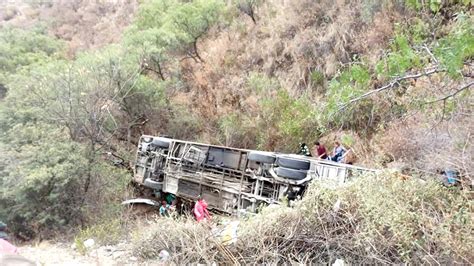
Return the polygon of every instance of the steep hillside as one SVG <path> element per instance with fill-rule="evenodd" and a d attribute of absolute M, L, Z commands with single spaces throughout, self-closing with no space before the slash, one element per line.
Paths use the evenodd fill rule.
<path fill-rule="evenodd" d="M 356 157 L 355 164 L 381 168 L 392 168 L 399 172 L 427 179 L 442 179 L 441 171 L 448 169 L 457 171 L 465 190 L 472 181 L 474 149 L 472 143 L 474 129 L 472 89 L 474 85 L 474 19 L 471 1 L 292 0 L 237 0 L 229 1 L 213 0 L 83 1 L 34 2 L 17 5 L 1 1 L 0 59 L 0 220 L 7 221 L 18 239 L 46 238 L 99 222 L 121 221 L 122 212 L 118 202 L 134 192 L 129 185 L 137 138 L 142 134 L 163 134 L 178 138 L 239 147 L 296 153 L 300 142 L 312 143 L 318 139 L 331 150 L 336 139 L 352 150 Z M 412 257 L 397 253 L 390 262 L 423 261 Z M 434 230 L 432 244 L 435 251 L 438 231 Z M 390 246 L 387 252 L 405 250 Z M 466 204 L 464 195 L 459 195 L 459 202 Z M 435 220 L 428 212 L 427 218 L 433 225 Z M 444 209 L 434 206 L 444 215 Z"/>
<path fill-rule="evenodd" d="M 434 172 L 439 165 L 429 164 L 434 161 L 446 161 L 446 165 L 455 164 L 447 154 L 459 153 L 454 144 L 472 139 L 461 130 L 455 130 L 459 136 L 447 133 L 448 128 L 455 129 L 459 125 L 470 125 L 471 117 L 464 115 L 469 101 L 448 97 L 460 88 L 468 95 L 472 82 L 472 27 L 467 25 L 472 22 L 471 10 L 461 5 L 445 6 L 435 13 L 427 6 L 416 7 L 408 3 L 387 1 L 298 1 L 290 2 L 272 1 L 240 1 L 236 9 L 226 7 L 224 18 L 196 41 L 199 59 L 182 57 L 173 52 L 160 63 L 161 78 L 172 83 L 179 80 L 179 89 L 172 86 L 168 93 L 171 103 L 184 105 L 199 122 L 194 127 L 197 132 L 189 135 L 162 128 L 158 131 L 177 136 L 233 146 L 284 151 L 295 151 L 298 142 L 311 142 L 319 138 L 329 145 L 337 138 L 345 138 L 347 146 L 352 146 L 364 165 L 379 166 L 393 162 L 399 167 L 414 167 Z M 448 101 L 462 108 L 446 112 L 441 99 L 447 96 Z M 345 105 L 348 102 L 370 91 L 385 87 L 386 89 Z M 156 7 L 151 4 L 142 6 L 142 14 Z M 140 26 L 142 30 L 161 27 L 153 25 Z M 463 160 L 470 158 L 471 151 L 464 151 Z M 462 26 L 467 31 L 456 37 Z M 452 54 L 453 49 L 464 50 Z M 419 139 L 410 137 L 419 134 Z M 430 138 L 421 137 L 430 133 Z M 182 123 L 179 119 L 171 123 Z"/>

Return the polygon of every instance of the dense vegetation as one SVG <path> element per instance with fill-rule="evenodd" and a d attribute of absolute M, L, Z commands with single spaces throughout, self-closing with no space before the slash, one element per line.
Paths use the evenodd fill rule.
<path fill-rule="evenodd" d="M 97 49 L 71 54 L 67 40 L 54 39 L 42 24 L 27 29 L 3 26 L 0 31 L 0 220 L 6 221 L 20 238 L 30 239 L 39 235 L 49 237 L 54 233 L 116 215 L 119 211 L 117 204 L 125 192 L 130 178 L 130 163 L 139 134 L 164 134 L 179 138 L 241 147 L 293 152 L 300 141 L 311 142 L 320 137 L 329 146 L 335 138 L 340 138 L 356 152 L 360 163 L 372 166 L 396 166 L 413 174 L 424 175 L 446 167 L 456 168 L 468 180 L 474 168 L 472 157 L 472 101 L 474 42 L 474 19 L 470 1 L 375 1 L 363 0 L 348 4 L 335 1 L 286 1 L 155 0 L 142 2 L 132 24 L 124 31 L 122 41 Z M 409 246 L 407 252 L 395 258 L 395 263 L 412 254 Z"/>
<path fill-rule="evenodd" d="M 387 172 L 376 177 L 370 176 L 361 178 L 349 186 L 334 190 L 316 183 L 312 184 L 307 196 L 293 208 L 284 207 L 268 208 L 258 215 L 241 220 L 238 226 L 238 239 L 234 245 L 222 245 L 218 234 L 212 234 L 206 226 L 186 217 L 178 220 L 162 219 L 151 225 L 142 224 L 141 234 L 135 235 L 135 253 L 146 259 L 156 259 L 162 250 L 170 251 L 172 262 L 179 264 L 196 262 L 210 264 L 216 261 L 229 264 L 241 263 L 288 264 L 323 264 L 340 259 L 350 264 L 384 264 L 397 263 L 430 264 L 469 263 L 473 258 L 470 245 L 474 240 L 472 235 L 473 223 L 469 213 L 470 202 L 466 194 L 459 191 L 446 189 L 436 182 L 424 182 L 418 179 L 403 181 Z"/>

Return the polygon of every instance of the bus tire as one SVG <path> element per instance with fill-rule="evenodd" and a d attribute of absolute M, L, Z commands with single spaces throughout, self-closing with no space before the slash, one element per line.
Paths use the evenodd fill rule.
<path fill-rule="evenodd" d="M 277 167 L 275 173 L 280 177 L 282 177 L 294 180 L 301 180 L 306 178 L 308 173 L 306 170 L 299 170 L 282 167 Z"/>
<path fill-rule="evenodd" d="M 299 159 L 287 157 L 285 157 L 281 156 L 283 157 L 277 157 L 276 164 L 282 167 L 294 169 L 299 170 L 309 170 L 310 168 L 310 161 L 305 160 L 303 159 Z"/>
<path fill-rule="evenodd" d="M 276 158 L 276 157 L 274 154 L 266 152 L 252 151 L 250 151 L 248 155 L 248 160 L 249 160 L 262 163 L 272 164 L 275 162 Z"/>

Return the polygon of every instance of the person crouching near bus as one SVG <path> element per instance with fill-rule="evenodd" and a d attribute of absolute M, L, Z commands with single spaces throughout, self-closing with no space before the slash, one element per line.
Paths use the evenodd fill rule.
<path fill-rule="evenodd" d="M 335 144 L 333 152 L 331 158 L 330 158 L 332 161 L 341 163 L 347 150 L 343 147 L 339 141 L 335 141 Z"/>
<path fill-rule="evenodd" d="M 327 159 L 328 157 L 326 147 L 318 141 L 315 141 L 312 150 L 311 154 L 315 157 L 319 159 Z"/>

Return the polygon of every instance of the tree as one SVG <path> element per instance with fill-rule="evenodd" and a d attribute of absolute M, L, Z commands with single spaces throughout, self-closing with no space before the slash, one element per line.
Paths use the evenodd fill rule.
<path fill-rule="evenodd" d="M 256 18 L 256 14 L 255 14 L 257 6 L 259 5 L 261 1 L 259 0 L 238 0 L 237 5 L 238 9 L 243 13 L 249 16 L 252 20 L 255 25 L 257 23 Z"/>
<path fill-rule="evenodd" d="M 142 30 L 137 30 L 137 26 L 132 26 L 126 36 L 125 43 L 130 49 L 139 55 L 141 68 L 146 71 L 151 71 L 159 76 L 161 80 L 166 81 L 165 66 L 169 59 L 168 52 L 176 41 L 173 37 L 174 36 L 162 28 L 150 28 Z"/>
<path fill-rule="evenodd" d="M 81 178 L 87 166 L 87 160 L 83 148 L 80 144 L 69 141 L 64 131 L 46 124 L 30 121 L 22 126 L 15 126 L 6 132 L 2 137 L 3 144 L 0 148 L 0 164 L 1 184 L 0 209 L 6 212 L 0 214 L 3 220 L 8 221 L 13 232 L 17 233 L 21 238 L 28 239 L 34 237 L 36 232 L 40 231 L 45 233 L 69 225 L 79 224 L 82 218 L 81 213 L 83 178 Z"/>
<path fill-rule="evenodd" d="M 223 2 L 216 0 L 207 1 L 203 0 L 195 0 L 187 2 L 182 2 L 174 0 L 155 0 L 144 4 L 139 11 L 138 18 L 136 22 L 129 32 L 129 40 L 133 43 L 143 47 L 150 59 L 159 62 L 159 75 L 164 78 L 162 74 L 162 63 L 166 54 L 171 53 L 176 50 L 182 50 L 188 57 L 198 61 L 204 61 L 198 51 L 197 44 L 198 40 L 218 21 L 223 7 Z"/>
<path fill-rule="evenodd" d="M 123 180 L 128 179 L 126 173 L 112 167 L 105 161 L 101 159 L 103 153 L 114 149 L 111 139 L 115 137 L 120 127 L 116 120 L 120 116 L 119 107 L 133 92 L 140 79 L 137 64 L 130 64 L 120 61 L 120 57 L 112 49 L 92 54 L 84 54 L 75 61 L 69 62 L 59 60 L 37 63 L 21 69 L 10 76 L 8 85 L 11 89 L 5 99 L 0 103 L 1 153 L 0 168 L 2 189 L 0 204 L 9 212 L 3 213 L 18 233 L 23 233 L 26 238 L 31 237 L 34 232 L 46 233 L 50 230 L 81 223 L 87 218 L 86 213 L 98 213 L 90 210 L 104 207 L 104 198 L 114 194 L 102 193 L 111 187 L 124 188 Z M 117 189 L 111 189 L 115 194 Z"/>
<path fill-rule="evenodd" d="M 197 44 L 198 40 L 208 31 L 210 27 L 216 23 L 219 19 L 220 14 L 223 8 L 223 5 L 221 1 L 213 0 L 196 0 L 178 5 L 169 13 L 171 25 L 169 23 L 170 30 L 175 32 L 176 36 L 184 50 L 187 51 L 188 56 L 196 60 L 204 61 L 198 51 Z"/>
<path fill-rule="evenodd" d="M 52 59 L 62 58 L 64 54 L 64 44 L 61 42 L 45 35 L 45 30 L 41 28 L 35 28 L 31 31 L 8 27 L 6 28 L 0 28 L 0 84 L 5 84 L 8 75 L 14 73 L 19 68 Z"/>

